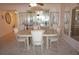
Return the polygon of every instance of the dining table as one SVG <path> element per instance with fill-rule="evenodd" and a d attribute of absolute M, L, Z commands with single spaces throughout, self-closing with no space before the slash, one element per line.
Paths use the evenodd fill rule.
<path fill-rule="evenodd" d="M 44 30 L 44 32 L 43 36 L 46 37 L 46 47 L 48 50 L 49 42 L 49 37 L 56 36 L 57 34 L 57 32 L 55 30 L 51 29 L 47 28 L 49 29 L 36 29 L 39 30 Z M 21 31 L 17 33 L 17 36 L 23 37 L 27 37 L 26 38 L 27 49 L 30 49 L 29 38 L 30 37 L 32 37 L 31 31 L 34 29 L 29 29 L 27 30 Z"/>

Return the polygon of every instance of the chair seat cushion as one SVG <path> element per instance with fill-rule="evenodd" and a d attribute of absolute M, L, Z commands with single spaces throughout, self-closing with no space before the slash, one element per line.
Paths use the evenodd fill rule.
<path fill-rule="evenodd" d="M 49 40 L 52 42 L 54 42 L 58 40 L 58 37 L 49 37 Z"/>
<path fill-rule="evenodd" d="M 37 41 L 32 43 L 35 45 L 42 45 L 44 43 L 42 42 Z"/>

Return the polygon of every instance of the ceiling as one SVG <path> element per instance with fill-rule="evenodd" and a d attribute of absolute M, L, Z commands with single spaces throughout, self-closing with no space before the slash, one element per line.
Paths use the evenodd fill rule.
<path fill-rule="evenodd" d="M 0 3 L 0 10 L 28 10 L 32 7 L 29 7 L 29 3 Z M 53 7 L 59 7 L 61 5 L 58 3 L 44 3 L 44 6 L 40 6 L 41 8 L 46 9 L 51 9 Z"/>
<path fill-rule="evenodd" d="M 31 7 L 29 7 L 29 3 L 0 3 L 0 11 L 14 11 L 12 10 L 17 11 L 26 11 L 31 9 Z M 40 6 L 42 9 L 47 10 L 56 9 L 56 10 L 60 8 L 62 4 L 63 5 L 67 5 L 65 6 L 68 7 L 70 6 L 70 7 L 74 5 L 75 3 L 74 4 L 68 3 L 70 4 L 66 3 L 63 4 L 59 3 L 44 3 L 43 2 L 44 6 Z"/>

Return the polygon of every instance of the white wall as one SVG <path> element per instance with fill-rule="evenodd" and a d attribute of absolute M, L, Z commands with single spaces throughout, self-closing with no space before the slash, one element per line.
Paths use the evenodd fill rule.
<path fill-rule="evenodd" d="M 11 18 L 11 23 L 9 24 L 6 23 L 5 18 L 5 12 L 0 12 L 0 37 L 4 35 L 6 35 L 11 32 L 12 32 L 12 27 L 16 21 L 15 18 L 16 17 L 12 15 L 15 15 L 11 12 L 10 11 Z M 4 18 L 3 19 L 1 18 L 3 15 Z"/>
<path fill-rule="evenodd" d="M 10 25 L 8 25 L 5 21 L 5 19 L 2 19 L 1 16 L 0 17 L 0 37 L 4 35 L 6 34 L 4 33 L 8 33 L 11 32 L 11 28 Z M 3 15 L 1 12 L 0 16 L 1 15 Z"/>

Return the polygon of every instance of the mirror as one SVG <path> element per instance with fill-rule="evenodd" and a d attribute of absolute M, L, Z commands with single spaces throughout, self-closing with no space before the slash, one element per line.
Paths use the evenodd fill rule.
<path fill-rule="evenodd" d="M 6 13 L 5 15 L 5 19 L 6 23 L 10 24 L 11 22 L 11 17 L 9 13 Z"/>
<path fill-rule="evenodd" d="M 28 25 L 31 26 L 34 24 L 38 24 L 37 25 L 39 24 L 41 26 L 48 26 L 49 22 L 49 13 L 44 11 L 36 11 L 34 14 L 33 12 L 28 14 Z"/>

